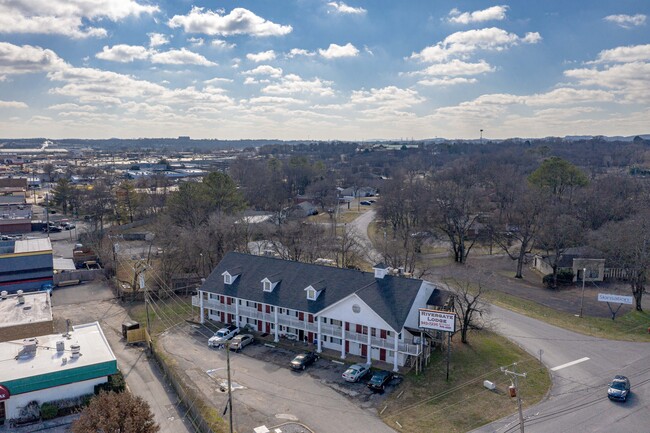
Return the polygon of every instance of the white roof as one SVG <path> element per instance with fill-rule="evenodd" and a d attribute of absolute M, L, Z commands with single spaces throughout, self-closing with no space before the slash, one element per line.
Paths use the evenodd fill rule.
<path fill-rule="evenodd" d="M 54 270 L 63 271 L 72 271 L 76 270 L 76 268 L 73 259 L 59 258 L 53 258 L 53 268 Z"/>
<path fill-rule="evenodd" d="M 49 293 L 45 292 L 28 292 L 23 295 L 24 304 L 18 304 L 18 296 L 14 294 L 6 296 L 8 299 L 0 300 L 0 328 L 18 325 L 22 325 L 47 321 L 52 321 L 52 312 Z M 0 369 L 2 368 L 0 363 Z"/>
<path fill-rule="evenodd" d="M 19 240 L 15 241 L 14 254 L 34 252 L 45 251 L 51 251 L 52 249 L 51 243 L 49 238 L 45 237 L 46 238 L 31 239 L 23 240 Z"/>
<path fill-rule="evenodd" d="M 0 383 L 13 380 L 60 371 L 71 370 L 82 367 L 115 360 L 115 356 L 112 351 L 98 322 L 94 322 L 73 327 L 69 338 L 64 337 L 60 334 L 56 334 L 36 337 L 38 342 L 35 356 L 28 358 L 16 358 L 23 346 L 23 340 L 18 340 L 0 343 Z M 79 344 L 81 356 L 77 358 L 71 358 L 71 344 Z M 64 341 L 65 352 L 56 352 L 56 341 Z M 65 363 L 62 358 L 66 358 Z"/>

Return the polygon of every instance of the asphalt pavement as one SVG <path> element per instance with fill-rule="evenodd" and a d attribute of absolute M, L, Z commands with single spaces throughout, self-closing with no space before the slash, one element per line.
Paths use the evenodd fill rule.
<path fill-rule="evenodd" d="M 639 343 L 615 341 L 584 336 L 492 305 L 490 315 L 498 332 L 513 341 L 533 355 L 541 356 L 543 364 L 549 368 L 553 381 L 551 392 L 545 401 L 524 411 L 525 432 L 599 432 L 638 433 L 650 431 L 650 359 L 650 343 Z M 609 401 L 607 397 L 607 386 L 615 374 L 622 374 L 631 378 L 632 392 L 627 402 L 623 403 Z M 474 430 L 476 432 L 495 432 L 502 433 L 519 431 L 518 417 L 514 415 Z M 525 366 L 520 366 L 519 371 L 525 371 Z"/>

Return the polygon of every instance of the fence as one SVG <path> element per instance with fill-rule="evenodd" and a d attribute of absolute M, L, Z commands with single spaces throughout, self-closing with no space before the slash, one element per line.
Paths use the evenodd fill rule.
<path fill-rule="evenodd" d="M 85 270 L 81 269 L 82 270 L 68 271 L 58 273 L 53 275 L 53 280 L 54 286 L 68 281 L 76 280 L 80 281 L 87 281 L 101 279 L 105 278 L 104 270 L 100 269 Z"/>

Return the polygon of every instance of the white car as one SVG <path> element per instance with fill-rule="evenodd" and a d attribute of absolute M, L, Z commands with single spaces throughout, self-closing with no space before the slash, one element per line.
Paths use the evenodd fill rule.
<path fill-rule="evenodd" d="M 359 364 L 355 364 L 348 367 L 342 376 L 346 381 L 351 382 L 357 382 L 364 377 L 370 373 L 370 369 L 367 365 Z"/>
<path fill-rule="evenodd" d="M 233 338 L 233 337 L 239 333 L 240 329 L 236 325 L 231 325 L 224 328 L 219 329 L 208 341 L 208 347 L 220 347 L 226 344 L 226 342 Z"/>

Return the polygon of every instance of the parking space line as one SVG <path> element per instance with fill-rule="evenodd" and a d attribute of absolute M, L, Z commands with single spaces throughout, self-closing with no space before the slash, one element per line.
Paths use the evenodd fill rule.
<path fill-rule="evenodd" d="M 583 357 L 583 358 L 557 366 L 553 368 L 551 368 L 551 371 L 557 371 L 561 369 L 575 365 L 579 363 L 581 363 L 590 359 L 589 357 Z"/>

